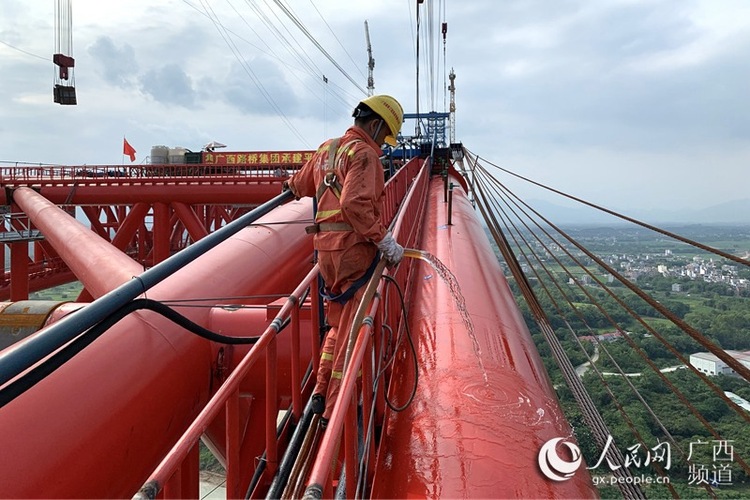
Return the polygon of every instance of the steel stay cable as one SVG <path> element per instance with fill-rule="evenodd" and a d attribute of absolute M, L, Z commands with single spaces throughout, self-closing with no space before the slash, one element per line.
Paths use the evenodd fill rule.
<path fill-rule="evenodd" d="M 592 368 L 615 400 L 618 400 L 609 390 L 607 382 L 593 361 L 565 316 L 564 312 L 537 270 L 521 247 L 512 231 L 508 231 L 530 268 L 537 278 L 539 285 L 543 288 L 551 302 L 555 307 L 559 315 L 564 321 L 573 338 L 588 360 Z M 565 298 L 570 308 L 586 326 L 588 331 L 595 334 L 583 315 L 573 302 L 546 265 L 507 214 L 505 214 L 505 218 L 514 229 L 516 234 L 523 240 L 530 253 L 534 256 L 539 266 L 543 269 L 562 297 Z M 639 391 L 634 387 L 628 378 L 603 344 L 597 340 L 597 346 L 604 350 L 615 365 L 618 371 L 630 385 L 631 389 L 644 405 L 668 438 L 677 446 L 677 444 L 663 424 L 643 398 Z M 508 205 L 507 201 L 503 200 L 510 210 L 536 239 L 544 249 L 566 273 L 571 278 L 575 277 L 555 254 L 522 219 L 514 209 Z M 601 306 L 581 285 L 579 281 L 575 281 L 579 288 L 586 294 L 589 299 L 602 313 L 607 313 Z M 615 321 L 610 321 L 611 325 L 619 331 L 620 327 Z M 556 240 L 552 239 L 553 243 L 560 245 Z M 505 210 L 501 207 L 498 207 L 504 214 Z M 630 419 L 626 417 L 627 421 L 631 424 Z"/>
<path fill-rule="evenodd" d="M 618 448 L 605 448 L 606 439 L 611 433 L 602 418 L 576 374 L 569 359 L 562 349 L 554 333 L 551 329 L 549 322 L 521 268 L 504 234 L 500 232 L 495 234 L 496 242 L 499 247 L 527 302 L 530 306 L 537 323 L 548 342 L 565 379 L 577 401 L 589 426 L 592 430 L 599 449 L 606 451 L 616 464 L 623 464 L 624 460 Z M 477 193 L 477 204 L 485 219 L 493 222 L 493 227 L 500 227 L 493 214 L 487 214 L 486 200 L 487 198 L 481 185 L 476 185 Z M 615 475 L 628 474 L 624 467 L 620 467 L 615 471 Z M 633 491 L 632 495 L 639 497 L 638 491 Z M 627 483 L 622 483 L 623 487 L 627 487 Z"/>
<path fill-rule="evenodd" d="M 565 320 L 566 325 L 573 335 L 579 347 L 584 352 L 592 367 L 617 406 L 618 410 L 624 418 L 631 432 L 644 447 L 648 449 L 640 433 L 635 427 L 632 421 L 627 415 L 627 413 L 611 390 L 596 366 L 592 361 L 590 357 L 581 344 L 579 339 L 574 333 L 569 323 Z M 679 446 L 661 421 L 634 386 L 628 377 L 624 377 L 624 379 L 631 389 L 664 432 L 667 437 L 682 455 L 685 456 L 684 450 Z M 537 276 L 538 280 L 557 309 L 561 316 L 564 316 L 560 307 L 554 299 L 535 269 L 524 254 L 527 262 Z M 527 228 L 545 248 L 546 251 L 567 271 L 564 265 L 557 259 L 555 255 L 528 226 L 524 223 Z M 599 343 L 607 355 L 613 362 L 620 373 L 624 375 L 622 370 L 603 344 Z M 541 264 L 564 297 L 567 297 L 560 287 L 558 283 L 544 264 Z M 660 464 L 657 461 L 654 465 L 659 475 L 663 477 L 666 475 Z M 666 484 L 674 498 L 680 497 L 670 483 Z M 526 242 L 529 250 L 531 247 L 516 226 L 511 222 L 519 236 Z M 709 484 L 704 484 L 705 489 L 715 498 L 715 494 Z M 584 323 L 586 324 L 585 320 L 577 309 L 573 308 Z M 523 222 L 520 217 L 513 209 L 509 207 L 512 212 Z M 590 300 L 598 306 L 594 298 L 589 295 Z M 610 321 L 616 328 L 620 329 L 618 325 L 617 326 L 610 317 Z M 531 249 L 531 253 L 540 260 L 535 252 Z M 576 284 L 585 292 L 579 283 L 576 280 Z M 550 235 L 546 235 L 554 242 L 555 240 Z M 520 249 L 520 244 L 516 244 Z M 568 303 L 572 306 L 569 299 Z M 573 275 L 568 272 L 571 277 Z M 583 266 L 579 263 L 582 268 Z"/>
<path fill-rule="evenodd" d="M 565 323 L 572 336 L 602 383 L 621 409 L 617 398 L 610 389 L 604 377 L 584 347 L 568 321 L 562 309 L 536 270 L 523 252 L 522 252 L 539 283 Z M 659 426 L 670 441 L 685 455 L 663 423 L 630 380 L 604 344 L 596 340 L 597 349 L 601 349 L 614 365 L 617 371 Z M 531 252 L 545 271 L 560 293 L 566 300 L 571 309 L 577 316 L 582 323 L 586 325 L 587 330 L 596 337 L 594 332 L 579 309 L 575 307 L 572 301 L 548 268 L 539 257 L 537 253 L 531 250 L 531 246 L 516 227 L 517 233 L 526 243 Z M 579 281 L 575 280 L 576 284 L 609 320 L 611 325 L 616 329 L 621 330 L 620 326 L 612 319 L 595 299 L 588 294 Z M 566 272 L 569 277 L 573 278 L 573 274 L 568 269 L 547 246 L 542 243 L 545 249 Z M 631 427 L 632 423 L 623 408 L 621 412 Z M 537 240 L 542 242 L 537 236 Z"/>
<path fill-rule="evenodd" d="M 231 29 L 228 28 L 222 24 L 224 31 L 230 34 L 235 38 L 249 45 L 263 54 L 272 57 L 288 69 L 293 70 L 289 74 L 293 75 L 301 85 L 308 89 L 315 98 L 322 102 L 321 98 L 315 94 L 313 90 L 306 81 L 302 80 L 296 72 L 306 66 L 305 61 L 300 61 L 300 64 L 292 64 L 282 59 L 266 41 L 255 29 L 251 23 L 247 22 L 245 17 L 232 3 L 228 2 L 230 6 L 234 11 L 238 18 L 242 20 L 246 27 L 255 34 L 258 39 L 265 45 L 268 50 L 265 50 Z M 209 15 L 186 0 L 181 0 L 187 5 L 203 16 L 213 21 Z M 306 73 L 311 76 L 316 80 L 319 80 L 321 73 L 313 68 L 306 67 Z M 342 104 L 346 107 L 349 107 L 348 101 L 337 93 L 331 94 Z M 221 23 L 217 18 L 217 22 Z M 292 54 L 293 58 L 296 55 Z"/>
<path fill-rule="evenodd" d="M 615 401 L 617 401 L 616 397 L 611 391 L 606 381 L 597 368 L 567 319 L 563 310 L 547 286 L 539 273 L 526 254 L 523 250 L 514 233 L 508 226 L 509 223 L 515 230 L 515 234 L 523 240 L 530 253 L 534 256 L 539 265 L 547 274 L 550 279 L 567 303 L 571 310 L 575 312 L 579 318 L 586 326 L 588 331 L 594 334 L 593 329 L 589 326 L 584 317 L 576 307 L 554 277 L 549 269 L 543 262 L 538 253 L 534 251 L 530 244 L 512 221 L 503 208 L 498 206 L 498 208 L 506 215 L 501 217 L 504 221 L 509 234 L 516 244 L 517 248 L 521 249 L 521 253 L 529 267 L 537 278 L 538 282 L 564 322 L 578 346 L 587 358 L 592 367 Z M 566 272 L 570 277 L 574 276 L 567 269 L 542 241 L 532 232 L 545 249 Z M 513 209 L 509 207 L 513 214 L 517 216 L 528 230 L 531 229 L 524 223 Z M 657 422 L 668 435 L 660 420 L 655 416 Z M 631 386 L 636 395 L 642 399 L 641 395 L 635 388 Z M 630 419 L 624 414 L 629 425 L 633 425 Z M 619 373 L 624 376 L 626 374 L 616 365 L 619 369 Z"/>
<path fill-rule="evenodd" d="M 212 21 L 218 32 L 246 73 L 267 101 L 286 125 L 303 143 L 308 144 L 304 137 L 281 109 L 262 83 L 245 59 L 241 55 L 237 46 L 228 34 L 226 29 L 218 19 L 218 17 L 210 5 L 207 0 L 199 0 L 203 6 L 206 14 Z"/>
<path fill-rule="evenodd" d="M 359 64 L 354 60 L 352 56 L 348 51 L 346 47 L 340 40 L 325 18 L 312 0 L 310 0 L 310 3 L 319 16 L 333 36 L 334 38 L 347 55 L 352 63 L 363 78 L 367 77 L 366 76 L 359 66 Z"/>
<path fill-rule="evenodd" d="M 521 202 L 526 206 L 546 223 L 604 269 L 609 272 L 628 288 L 655 309 L 667 319 L 680 328 L 700 344 L 723 361 L 746 380 L 750 382 L 750 369 L 712 342 L 700 332 L 681 319 L 626 278 L 587 249 L 526 203 Z"/>
<path fill-rule="evenodd" d="M 699 378 L 744 419 L 750 422 L 750 416 L 738 405 L 726 396 L 723 391 L 704 374 L 698 370 L 667 340 L 621 299 L 618 295 L 614 293 L 595 275 L 590 271 L 574 256 L 563 246 L 559 245 L 562 250 L 588 274 L 591 278 L 635 319 L 650 332 L 677 358 L 689 369 L 695 373 Z M 642 359 L 647 362 L 653 371 L 671 386 L 670 382 L 663 375 L 658 368 L 638 346 L 631 343 L 626 331 L 603 309 L 599 309 L 616 328 L 624 332 L 624 337 L 636 351 Z M 601 267 L 622 281 L 624 279 L 614 269 L 601 262 L 597 262 Z M 591 296 L 587 290 L 579 285 L 579 287 L 592 303 L 596 303 L 595 299 Z M 514 194 L 510 194 L 547 222 L 544 218 Z M 550 239 L 555 240 L 541 226 L 537 225 Z M 571 241 L 569 236 L 561 233 L 563 235 Z M 521 208 L 525 215 L 531 217 Z M 503 186 L 508 192 L 507 188 Z"/>
<path fill-rule="evenodd" d="M 276 26 L 272 19 L 263 10 L 260 6 L 256 5 L 255 0 L 250 1 L 245 0 L 263 21 L 266 26 L 286 48 L 289 53 L 298 60 L 300 64 L 307 66 L 312 75 L 323 75 L 324 73 L 315 63 L 291 32 L 275 10 L 271 6 L 267 0 L 262 0 L 265 5 L 267 10 L 271 12 L 284 32 Z M 288 37 L 283 34 L 288 33 Z M 294 46 L 298 47 L 299 51 Z"/>
<path fill-rule="evenodd" d="M 355 87 L 362 91 L 362 93 L 366 95 L 367 91 L 358 84 L 341 66 L 322 46 L 312 34 L 307 29 L 295 15 L 289 11 L 289 9 L 278 0 L 273 0 L 276 4 L 290 19 L 313 44 Z"/>
<path fill-rule="evenodd" d="M 550 251 L 550 254 L 554 256 L 554 253 L 552 252 L 547 248 L 546 248 L 549 253 Z M 555 241 L 554 238 L 549 237 L 552 239 L 552 241 Z M 546 269 L 546 266 L 545 269 L 549 274 L 549 270 Z M 607 351 L 607 353 L 611 358 L 611 356 Z M 585 353 L 587 356 L 588 358 L 588 353 Z M 618 399 L 614 398 L 615 401 L 618 401 L 616 400 Z M 638 392 L 638 394 L 640 398 L 640 394 Z M 559 306 L 557 306 L 558 308 L 559 311 Z M 469 158 L 470 159 L 471 159 L 470 155 Z M 526 226 L 527 228 L 528 230 L 528 226 Z M 538 236 L 537 239 L 538 240 L 539 240 Z M 541 279 L 540 282 L 541 283 L 542 283 Z M 615 365 L 618 366 L 619 368 L 619 365 Z M 532 268 L 533 270 L 533 265 Z M 557 285 L 556 281 L 555 282 Z M 580 283 L 579 286 L 580 288 Z M 595 366 L 594 368 L 596 369 Z M 632 425 L 631 428 L 632 430 Z M 674 495 L 674 490 L 673 493 Z M 549 236 L 549 234 L 547 235 Z M 491 176 L 490 177 L 491 179 Z M 506 204 L 507 204 L 507 203 L 506 202 Z M 511 210 L 512 210 L 512 209 L 511 208 Z M 515 212 L 514 211 L 514 213 L 515 213 Z M 516 215 L 517 215 L 517 214 L 516 213 Z M 519 216 L 519 218 L 520 218 L 520 217 Z M 525 225 L 525 224 L 524 223 L 524 225 Z M 514 226 L 515 228 L 515 225 Z M 516 229 L 517 231 L 517 228 Z M 533 231 L 532 232 L 533 234 Z M 520 235 L 520 232 L 519 233 Z M 536 236 L 536 235 L 535 234 L 535 236 Z M 541 240 L 540 239 L 540 241 L 541 241 Z M 519 244 L 519 246 L 520 246 L 520 245 Z M 530 248 L 530 245 L 529 246 Z M 533 251 L 532 252 L 533 254 Z M 527 258 L 527 260 L 528 260 L 528 259 Z M 544 267 L 544 266 L 543 265 L 543 267 Z M 535 272 L 536 272 L 536 271 L 535 270 Z M 545 288 L 546 288 L 546 287 L 545 286 Z M 548 293 L 549 293 L 549 292 L 548 291 Z M 554 300 L 553 301 L 554 303 Z M 580 344 L 580 343 L 579 342 L 579 344 Z M 584 352 L 585 352 L 585 351 L 584 350 Z M 590 359 L 590 358 L 589 357 L 589 359 Z M 598 370 L 597 371 L 598 373 Z M 620 371 L 621 371 L 621 370 L 620 369 Z M 601 377 L 600 376 L 600 378 L 601 378 Z M 628 381 L 629 383 L 629 380 Z M 632 387 L 632 384 L 631 385 Z M 611 394 L 611 391 L 610 392 Z M 637 391 L 636 390 L 636 392 L 637 392 Z M 641 399 L 642 399 L 642 398 L 641 397 Z M 658 420 L 657 419 L 657 421 L 658 421 Z"/>
<path fill-rule="evenodd" d="M 537 323 L 551 348 L 556 361 L 582 412 L 584 417 L 592 431 L 599 449 L 606 453 L 610 462 L 621 466 L 612 472 L 615 476 L 623 478 L 632 477 L 630 470 L 623 466 L 625 460 L 618 447 L 606 447 L 607 438 L 612 434 L 576 373 L 568 357 L 551 327 L 548 319 L 542 308 L 504 234 L 504 233 L 495 234 L 496 242 L 512 272 L 527 302 L 531 308 Z M 476 199 L 479 208 L 488 224 L 492 220 L 494 229 L 500 227 L 492 212 L 488 216 L 486 202 L 487 198 L 480 182 L 476 187 L 479 195 Z M 633 498 L 646 498 L 638 486 L 626 480 L 617 484 L 625 496 L 626 491 Z"/>
<path fill-rule="evenodd" d="M 329 89 L 329 80 L 324 71 L 320 69 L 290 30 L 279 15 L 271 6 L 268 0 L 262 0 L 266 7 L 273 15 L 283 29 L 288 34 L 288 38 L 281 30 L 276 27 L 271 19 L 257 6 L 253 6 L 259 16 L 262 16 L 266 25 L 286 47 L 288 51 L 302 64 L 310 67 L 310 74 L 314 76 L 318 84 L 322 86 L 326 93 Z M 331 94 L 338 99 L 345 108 L 349 108 L 349 103 L 335 92 Z M 349 92 L 338 86 L 335 86 L 340 90 L 352 98 Z M 276 0 L 273 1 L 278 4 Z"/>
<path fill-rule="evenodd" d="M 597 376 L 617 406 L 618 410 L 637 439 L 645 449 L 649 449 L 644 440 L 625 410 L 586 350 L 570 324 L 567 320 L 562 309 L 527 256 L 522 249 L 521 253 L 536 276 L 539 284 L 545 291 L 547 296 L 555 307 L 559 315 L 564 321 L 569 331 L 579 347 L 586 357 Z M 659 426 L 669 440 L 683 456 L 687 456 L 683 450 L 653 410 L 623 371 L 603 344 L 597 340 L 597 344 L 607 355 L 630 388 Z M 505 217 L 518 235 L 525 243 L 530 252 L 544 270 L 568 304 L 591 333 L 594 333 L 579 310 L 574 306 L 572 302 L 548 268 L 507 214 L 503 208 L 496 204 L 501 211 L 505 213 Z M 526 228 L 537 240 L 569 276 L 574 277 L 567 268 L 529 226 L 522 219 L 514 209 L 508 205 L 507 201 L 503 200 L 506 205 Z M 666 475 L 660 464 L 656 461 L 655 466 L 660 476 L 665 477 Z M 674 497 L 679 497 L 670 482 L 666 484 Z M 518 248 L 522 248 L 513 233 L 509 231 Z M 589 295 L 590 300 L 601 310 L 601 306 Z M 576 284 L 588 295 L 579 282 L 576 279 Z M 620 329 L 616 323 L 610 321 L 613 327 Z M 709 485 L 705 485 L 708 491 L 712 492 Z M 558 243 L 553 239 L 553 243 Z"/>
<path fill-rule="evenodd" d="M 624 308 L 657 338 L 684 363 L 698 375 L 710 388 L 745 420 L 750 418 L 737 404 L 732 401 L 712 382 L 703 374 L 699 372 L 657 332 L 621 300 L 617 295 L 612 293 L 597 277 L 581 265 L 588 274 Z M 636 345 L 625 331 L 623 337 L 631 346 L 647 363 L 658 377 L 659 376 L 672 391 L 714 437 L 721 441 L 721 436 L 690 402 L 683 393 L 679 391 L 648 357 L 637 344 Z M 576 242 L 525 203 L 518 199 L 539 217 L 553 227 L 575 245 L 578 246 Z M 611 268 L 602 262 L 598 262 L 600 266 L 606 269 L 619 279 L 627 281 Z M 746 471 L 750 473 L 748 466 L 740 457 L 738 462 Z M 596 261 L 596 257 L 590 254 L 584 248 L 578 247 Z M 607 313 L 603 311 L 610 321 L 614 321 Z M 575 260 L 576 259 L 561 246 L 568 255 Z"/>
<path fill-rule="evenodd" d="M 557 257 L 553 251 L 548 246 L 547 247 L 531 228 L 524 224 L 527 229 L 535 236 L 537 240 L 562 269 L 564 269 L 569 277 L 574 279 L 577 286 L 608 320 L 611 325 L 618 330 L 625 332 L 625 329 L 621 327 L 585 288 L 580 283 L 567 268 Z M 585 266 L 574 256 L 567 251 L 562 244 L 555 240 L 553 236 L 548 233 L 537 223 L 535 223 L 539 229 L 565 252 L 567 256 L 573 260 L 579 267 L 592 277 L 602 289 L 606 291 L 617 300 L 618 298 L 611 291 L 608 287 L 599 281 L 595 275 L 587 270 Z M 665 339 L 661 342 L 674 353 L 676 357 L 684 364 L 689 364 L 687 360 Z M 632 316 L 643 324 L 642 317 L 623 302 L 618 301 Z M 626 375 L 619 367 L 619 365 L 602 343 L 601 347 L 618 369 L 620 374 L 624 376 Z M 548 273 L 562 295 L 566 297 L 565 293 L 543 264 L 542 265 Z M 658 418 L 654 414 L 654 417 L 661 426 L 663 431 L 668 435 L 670 435 L 663 426 Z M 644 403 L 648 407 L 638 391 L 630 384 L 635 393 Z M 516 202 L 512 202 L 531 220 L 533 220 Z M 576 312 L 585 324 L 585 321 L 579 310 L 573 307 Z M 637 351 L 644 360 L 648 361 L 646 355 L 641 351 Z M 517 198 L 514 194 L 507 189 L 507 187 L 503 186 L 504 189 L 513 196 Z M 708 384 L 712 384 L 710 380 L 703 376 Z M 660 333 L 651 331 L 658 337 Z M 650 330 L 652 329 L 646 324 L 643 325 Z M 540 278 L 540 283 L 543 287 L 544 285 Z M 550 299 L 555 302 L 550 293 Z M 696 371 L 699 376 L 703 375 Z M 739 411 L 739 406 L 735 405 Z M 531 250 L 531 246 L 527 244 Z"/>
<path fill-rule="evenodd" d="M 647 223 L 622 214 L 555 189 L 525 177 L 492 163 L 486 159 L 482 158 L 488 164 L 508 174 L 547 190 L 591 207 L 632 223 L 678 240 L 688 244 L 702 249 L 738 263 L 745 265 L 750 266 L 750 261 L 695 241 Z M 478 162 L 479 156 L 475 155 Z"/>

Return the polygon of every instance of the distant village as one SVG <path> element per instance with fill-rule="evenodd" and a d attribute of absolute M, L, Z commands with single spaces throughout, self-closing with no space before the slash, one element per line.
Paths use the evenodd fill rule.
<path fill-rule="evenodd" d="M 657 273 L 666 278 L 688 278 L 692 280 L 700 280 L 710 283 L 724 284 L 736 291 L 750 290 L 750 279 L 739 277 L 739 266 L 726 264 L 719 264 L 713 259 L 706 259 L 702 257 L 693 257 L 691 262 L 681 265 L 669 266 L 663 263 L 664 259 L 656 259 L 650 254 L 632 256 L 628 255 L 612 255 L 606 261 L 611 265 L 617 265 L 622 270 L 622 274 L 633 281 L 637 281 L 643 276 L 650 276 Z M 681 283 L 673 283 L 672 292 L 683 292 Z M 672 258 L 672 250 L 666 249 L 663 256 L 667 259 Z"/>
<path fill-rule="evenodd" d="M 613 254 L 601 259 L 631 281 L 639 283 L 655 275 L 660 275 L 665 278 L 674 278 L 675 282 L 671 287 L 671 292 L 684 292 L 684 285 L 680 282 L 700 280 L 709 283 L 724 284 L 736 293 L 750 291 L 750 279 L 740 276 L 739 270 L 741 266 L 717 263 L 717 259 L 695 256 L 692 260 L 681 265 L 669 265 L 664 262 L 679 259 L 673 258 L 671 250 L 665 250 L 663 255 L 645 254 Z M 593 280 L 587 273 L 580 273 L 575 279 L 583 285 L 593 284 Z M 596 264 L 581 254 L 576 258 L 583 258 L 584 265 L 591 266 Z M 524 273 L 531 274 L 528 264 L 522 263 L 521 266 Z M 611 274 L 607 278 L 608 283 L 613 283 L 616 279 Z M 502 266 L 507 274 L 508 270 L 503 262 Z M 569 278 L 568 283 L 574 284 L 573 278 Z"/>
<path fill-rule="evenodd" d="M 687 279 L 694 281 L 699 280 L 708 283 L 725 284 L 735 293 L 750 292 L 750 279 L 740 276 L 739 271 L 741 266 L 717 263 L 715 259 L 706 259 L 702 257 L 693 257 L 691 261 L 681 265 L 670 265 L 663 263 L 672 256 L 672 250 L 665 250 L 663 258 L 649 254 L 630 254 L 610 255 L 602 259 L 630 281 L 638 283 L 657 274 L 665 278 L 674 278 L 675 282 L 671 286 L 671 292 L 684 292 L 684 283 L 678 282 Z M 593 280 L 587 273 L 579 273 L 575 279 L 580 283 L 586 285 L 593 284 Z M 533 276 L 529 267 L 526 263 L 521 263 L 521 269 L 529 276 Z M 594 265 L 594 262 L 584 257 L 584 263 L 588 266 Z M 613 283 L 616 279 L 610 274 L 607 278 L 608 283 Z M 503 270 L 509 275 L 508 267 L 502 262 Z M 568 284 L 574 284 L 574 279 L 569 277 Z"/>

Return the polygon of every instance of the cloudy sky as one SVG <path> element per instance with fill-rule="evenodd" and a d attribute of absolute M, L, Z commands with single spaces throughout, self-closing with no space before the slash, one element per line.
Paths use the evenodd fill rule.
<path fill-rule="evenodd" d="M 749 198 L 750 128 L 750 3 L 743 0 L 426 0 L 421 9 L 419 111 L 446 111 L 446 70 L 456 70 L 456 137 L 471 151 L 497 165 L 560 190 L 612 208 L 687 208 Z M 327 137 L 341 132 L 351 123 L 350 112 L 367 87 L 367 57 L 364 22 L 368 21 L 375 62 L 375 91 L 395 95 L 409 112 L 417 111 L 416 2 L 412 0 L 353 1 L 349 0 L 212 0 L 118 1 L 72 0 L 72 50 L 78 106 L 61 106 L 52 102 L 55 68 L 50 59 L 56 45 L 54 1 L 1 0 L 0 5 L 0 161 L 69 164 L 121 164 L 123 135 L 137 149 L 137 162 L 147 161 L 152 145 L 180 146 L 195 150 L 213 139 L 228 145 L 228 151 L 313 149 Z M 315 45 L 278 5 L 285 5 L 315 41 Z M 442 44 L 439 22 L 448 22 L 447 44 Z M 406 122 L 404 132 L 414 131 L 414 124 Z"/>

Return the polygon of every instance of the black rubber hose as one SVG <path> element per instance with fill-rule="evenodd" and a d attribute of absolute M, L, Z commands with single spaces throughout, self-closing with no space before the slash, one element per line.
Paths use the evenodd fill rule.
<path fill-rule="evenodd" d="M 79 311 L 68 315 L 43 331 L 27 339 L 22 345 L 14 346 L 0 352 L 0 384 L 7 383 L 80 335 L 82 331 L 93 327 L 164 279 L 229 238 L 277 207 L 294 198 L 292 191 L 286 191 L 159 263 L 142 274 L 124 283 Z"/>
<path fill-rule="evenodd" d="M 157 301 L 149 299 L 136 299 L 126 304 L 103 320 L 73 340 L 40 364 L 7 385 L 0 390 L 0 409 L 4 406 L 48 376 L 94 341 L 125 316 L 136 310 L 145 309 L 151 310 L 164 316 L 190 332 L 212 341 L 227 344 L 254 344 L 260 337 L 230 337 L 214 333 L 193 322 L 169 307 Z M 290 322 L 288 318 L 280 327 L 279 332 Z"/>
<path fill-rule="evenodd" d="M 270 487 L 266 496 L 268 499 L 280 498 L 289 479 L 289 476 L 293 468 L 313 416 L 309 401 L 305 409 L 302 414 L 302 418 L 295 429 L 276 475 L 273 479 Z M 246 498 L 249 498 L 250 491 L 249 489 Z"/>

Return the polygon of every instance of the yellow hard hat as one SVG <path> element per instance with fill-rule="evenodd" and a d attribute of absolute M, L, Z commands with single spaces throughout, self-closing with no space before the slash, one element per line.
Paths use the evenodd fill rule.
<path fill-rule="evenodd" d="M 383 119 L 390 130 L 390 134 L 385 137 L 385 142 L 393 147 L 397 145 L 396 137 L 400 131 L 403 120 L 403 109 L 399 102 L 391 96 L 385 95 L 375 95 L 366 98 L 360 102 L 371 109 Z"/>

